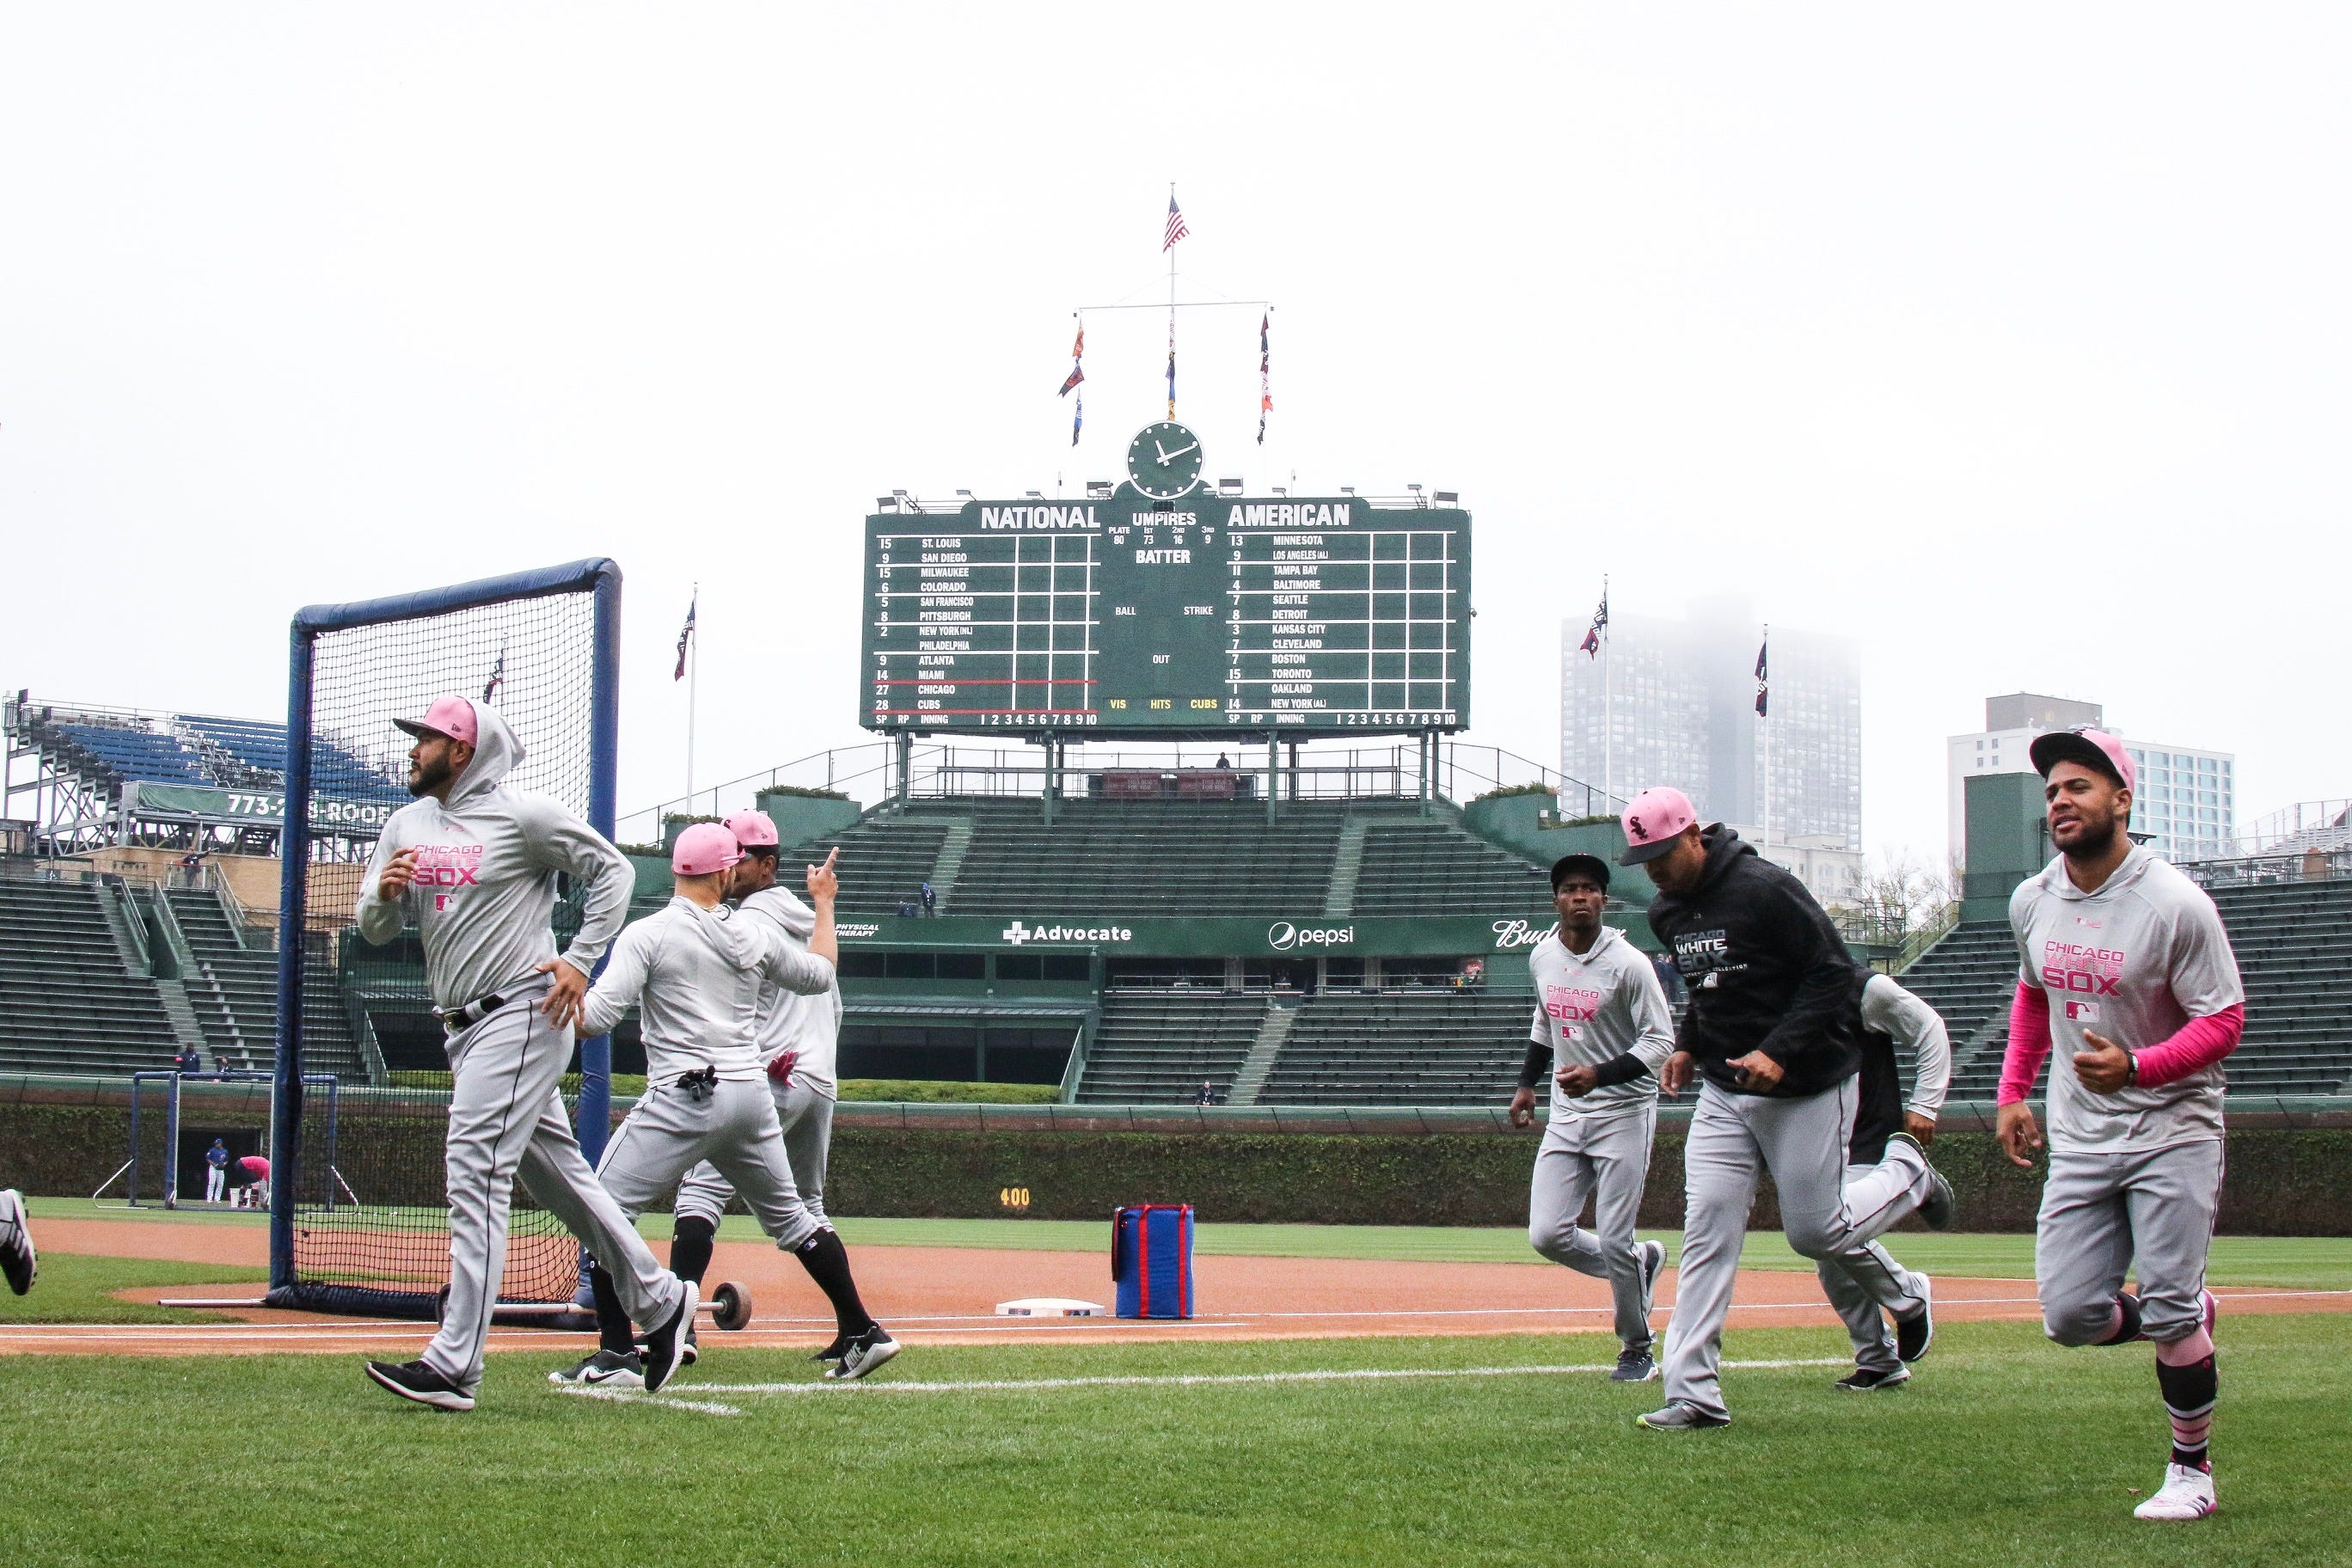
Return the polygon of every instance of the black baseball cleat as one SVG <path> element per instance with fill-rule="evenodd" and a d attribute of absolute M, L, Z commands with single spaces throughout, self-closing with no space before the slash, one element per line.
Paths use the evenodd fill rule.
<path fill-rule="evenodd" d="M 626 1388 L 642 1388 L 644 1384 L 644 1362 L 636 1352 L 623 1352 L 601 1348 L 571 1367 L 551 1372 L 548 1374 L 551 1382 L 564 1386 L 610 1386 Z"/>
<path fill-rule="evenodd" d="M 1928 1158 L 1926 1149 L 1916 1137 L 1906 1131 L 1895 1131 L 1887 1136 L 1890 1142 L 1899 1141 L 1910 1146 L 1917 1152 L 1928 1176 L 1928 1191 L 1919 1203 L 1916 1211 L 1923 1222 L 1931 1228 L 1939 1231 L 1948 1228 L 1954 1216 L 1956 1200 L 1952 1186 Z"/>
<path fill-rule="evenodd" d="M 829 1367 L 824 1374 L 829 1380 L 846 1381 L 858 1379 L 876 1370 L 898 1354 L 902 1347 L 877 1323 L 866 1331 L 851 1339 L 837 1365 Z"/>
<path fill-rule="evenodd" d="M 1611 1374 L 1611 1380 L 1616 1382 L 1641 1383 L 1654 1380 L 1659 1374 L 1659 1369 L 1652 1352 L 1646 1349 L 1637 1350 L 1628 1349 L 1622 1351 Z"/>
<path fill-rule="evenodd" d="M 366 1374 L 378 1384 L 405 1399 L 449 1413 L 470 1411 L 476 1406 L 473 1395 L 420 1360 L 399 1364 L 370 1360 L 365 1366 Z"/>
<path fill-rule="evenodd" d="M 694 1280 L 681 1280 L 682 1294 L 679 1305 L 663 1324 L 648 1332 L 644 1355 L 644 1385 L 646 1392 L 657 1392 L 684 1363 L 690 1340 L 699 1300 L 698 1285 Z"/>
<path fill-rule="evenodd" d="M 1846 1377 L 1837 1381 L 1832 1386 L 1842 1391 L 1852 1392 L 1867 1392 L 1897 1389 L 1908 1381 L 1913 1374 L 1906 1366 L 1885 1371 L 1859 1368 Z"/>
<path fill-rule="evenodd" d="M 810 1358 L 811 1362 L 819 1363 L 837 1362 L 845 1356 L 852 1342 L 852 1336 L 838 1331 L 832 1342 Z"/>
<path fill-rule="evenodd" d="M 689 1326 L 686 1337 L 687 1342 L 679 1363 L 681 1368 L 695 1365 L 698 1360 L 698 1342 L 695 1330 Z M 641 1357 L 646 1353 L 647 1347 L 646 1341 L 637 1341 L 635 1348 Z"/>
<path fill-rule="evenodd" d="M 1932 1282 L 1925 1274 L 1918 1275 L 1922 1305 L 1919 1311 L 1911 1318 L 1895 1320 L 1895 1325 L 1898 1358 L 1906 1363 L 1916 1363 L 1927 1354 L 1933 1337 Z"/>
<path fill-rule="evenodd" d="M 16 1189 L 0 1190 L 0 1269 L 14 1293 L 22 1296 L 30 1289 L 37 1275 L 37 1253 L 21 1194 Z"/>

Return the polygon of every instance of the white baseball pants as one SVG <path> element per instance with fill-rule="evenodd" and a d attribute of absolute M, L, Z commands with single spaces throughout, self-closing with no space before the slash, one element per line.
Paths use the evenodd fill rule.
<path fill-rule="evenodd" d="M 1655 1121 L 1654 1107 L 1639 1112 L 1604 1116 L 1557 1115 L 1547 1126 L 1535 1164 L 1530 1198 L 1529 1241 L 1538 1254 L 1586 1275 L 1608 1279 L 1612 1287 L 1615 1331 L 1628 1351 L 1648 1350 L 1654 1338 L 1643 1305 L 1639 1256 L 1634 1247 L 1636 1224 L 1649 1164 Z M 1594 1226 L 1589 1230 L 1577 1224 L 1589 1198 L 1594 1202 Z"/>

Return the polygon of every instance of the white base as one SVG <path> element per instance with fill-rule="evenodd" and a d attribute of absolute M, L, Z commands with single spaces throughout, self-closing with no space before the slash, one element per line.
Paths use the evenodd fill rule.
<path fill-rule="evenodd" d="M 1028 1298 L 997 1303 L 995 1315 L 1017 1317 L 1096 1317 L 1108 1315 L 1108 1310 L 1103 1305 L 1080 1300 L 1063 1298 Z"/>

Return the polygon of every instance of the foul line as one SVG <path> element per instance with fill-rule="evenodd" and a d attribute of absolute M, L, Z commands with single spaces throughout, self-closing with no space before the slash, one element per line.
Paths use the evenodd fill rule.
<path fill-rule="evenodd" d="M 823 1394 L 839 1391 L 862 1391 L 868 1394 L 989 1393 L 1118 1387 L 1181 1387 L 1402 1380 L 1507 1377 L 1606 1373 L 1613 1370 L 1613 1363 L 1454 1368 L 1391 1369 L 1333 1369 L 1232 1374 L 1108 1375 L 1083 1377 L 936 1382 L 886 1381 L 698 1384 L 679 1392 L 740 1394 Z M 603 1388 L 563 1387 L 561 1393 L 616 1402 L 655 1404 L 716 1414 L 740 1415 L 740 1410 L 725 1405 Z M 1847 1366 L 1850 1357 L 1723 1361 L 1724 1370 L 1771 1370 Z"/>

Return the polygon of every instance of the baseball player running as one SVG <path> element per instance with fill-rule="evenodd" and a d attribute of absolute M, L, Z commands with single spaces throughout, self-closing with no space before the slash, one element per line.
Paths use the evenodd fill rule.
<path fill-rule="evenodd" d="M 454 1075 L 446 1147 L 452 1277 L 442 1324 L 421 1358 L 406 1363 L 368 1363 L 369 1376 L 402 1397 L 447 1411 L 471 1410 L 483 1371 L 483 1350 L 504 1268 L 512 1182 L 519 1174 L 531 1195 L 560 1217 L 618 1279 L 624 1306 L 649 1329 L 656 1352 L 646 1383 L 657 1387 L 674 1370 L 697 1305 L 697 1290 L 663 1268 L 588 1167 L 566 1120 L 558 1090 L 591 973 L 624 921 L 635 876 L 621 852 L 558 803 L 504 784 L 525 751 L 497 710 L 453 695 L 436 700 L 423 720 L 396 721 L 413 737 L 408 789 L 418 798 L 389 818 L 367 869 L 356 914 L 361 935 L 377 945 L 393 941 L 412 918 L 421 931 L 430 984 Z M 550 926 L 561 874 L 587 888 L 582 928 L 560 956 Z"/>
<path fill-rule="evenodd" d="M 2011 895 L 2010 919 L 2023 960 L 1998 1096 L 1998 1136 L 2012 1163 L 2026 1167 L 2043 1139 L 2026 1099 L 2045 1060 L 2054 1058 L 2048 1090 L 2050 1166 L 2036 1231 L 2037 1283 L 2048 1337 L 2067 1346 L 2153 1341 L 2158 1388 L 2170 1420 L 2173 1445 L 2161 1488 L 2134 1510 L 2142 1520 L 2204 1519 L 2217 1509 L 2207 1437 L 2218 1391 L 2212 1332 L 2216 1305 L 2204 1279 L 2223 1167 L 2223 1062 L 2243 1034 L 2243 994 L 2232 951 L 2212 900 L 2179 870 L 2132 843 L 2126 833 L 2137 773 L 2125 746 L 2111 734 L 2087 730 L 2038 736 L 2029 752 L 2044 781 L 2049 832 L 2060 856 Z M 2137 1294 L 2123 1290 L 2127 1270 L 2137 1274 Z"/>
<path fill-rule="evenodd" d="M 1845 1174 L 1848 1210 L 1866 1214 L 1908 1190 L 1912 1174 L 1907 1158 L 1888 1159 L 1889 1142 L 1902 1141 L 1920 1150 L 1932 1142 L 1950 1077 L 1951 1055 L 1947 1027 L 1937 1011 L 1888 976 L 1857 970 L 1851 984 L 1860 1028 L 1862 1059 L 1857 1077 L 1858 1104 Z M 1855 1350 L 1856 1370 L 1834 1385 L 1851 1393 L 1898 1388 L 1912 1375 L 1898 1353 L 1896 1339 L 1874 1299 L 1836 1260 L 1818 1260 L 1817 1272 L 1829 1300 L 1848 1329 Z M 1948 1183 L 1931 1168 L 1929 1190 L 1916 1210 L 1931 1228 L 1945 1229 L 1952 1219 L 1953 1197 Z M 1915 1052 L 1914 1086 L 1907 1106 L 1900 1094 L 1898 1047 Z"/>
<path fill-rule="evenodd" d="M 5 1277 L 13 1293 L 20 1296 L 28 1292 L 37 1278 L 37 1259 L 21 1193 L 15 1189 L 0 1190 L 0 1275 Z"/>
<path fill-rule="evenodd" d="M 1606 864 L 1591 855 L 1570 855 L 1550 869 L 1559 927 L 1529 955 L 1538 998 L 1530 1041 L 1509 1112 L 1514 1126 L 1530 1123 L 1538 1076 L 1551 1068 L 1550 1112 L 1533 1172 L 1528 1238 L 1538 1254 L 1581 1273 L 1610 1280 L 1622 1350 L 1612 1381 L 1646 1382 L 1657 1373 L 1650 1321 L 1655 1281 L 1665 1257 L 1662 1244 L 1633 1237 L 1654 1135 L 1658 1070 L 1675 1049 L 1671 1020 L 1663 988 L 1648 959 L 1601 919 L 1611 876 Z M 1577 1224 L 1589 1197 L 1594 1201 L 1595 1226 L 1588 1231 Z"/>
<path fill-rule="evenodd" d="M 1665 1406 L 1639 1418 L 1643 1426 L 1672 1431 L 1728 1425 L 1718 1377 L 1721 1334 L 1759 1176 L 1768 1169 L 1775 1180 L 1786 1238 L 1801 1256 L 1836 1260 L 1872 1300 L 1895 1315 L 1899 1355 L 1907 1363 L 1925 1354 L 1933 1333 L 1929 1281 L 1902 1267 L 1872 1239 L 1927 1198 L 1932 1173 L 1916 1145 L 1893 1139 L 1886 1153 L 1905 1183 L 1874 1208 L 1854 1208 L 1844 1184 L 1861 1053 L 1851 994 L 1853 964 L 1832 925 L 1801 883 L 1720 824 L 1701 830 L 1689 799 L 1674 788 L 1649 788 L 1623 812 L 1627 863 L 1644 866 L 1660 892 L 1648 910 L 1654 931 L 1669 945 L 1690 992 L 1678 1047 L 1660 1072 L 1663 1091 L 1677 1095 L 1696 1072 L 1705 1079 L 1685 1145 L 1686 1217 L 1676 1297 L 1665 1342 Z"/>
<path fill-rule="evenodd" d="M 759 1003 L 756 1050 L 763 1060 L 782 1131 L 785 1154 L 805 1205 L 821 1224 L 829 1224 L 823 1203 L 836 1089 L 835 1068 L 843 1002 L 836 979 L 823 994 L 810 995 L 762 983 Z M 815 928 L 816 913 L 777 882 L 779 835 L 765 812 L 737 813 L 725 822 L 744 850 L 731 888 L 743 915 L 773 926 L 787 946 L 804 948 Z M 734 1193 L 717 1167 L 707 1162 L 695 1167 L 679 1185 L 670 1265 L 683 1276 L 700 1280 L 708 1268 L 719 1220 Z M 853 1288 L 836 1308 L 836 1337 L 812 1360 L 842 1361 L 874 1328 Z"/>
<path fill-rule="evenodd" d="M 632 1219 L 669 1194 L 690 1169 L 707 1159 L 746 1200 L 776 1246 L 795 1255 L 856 1331 L 854 1343 L 828 1377 L 859 1378 L 895 1357 L 900 1347 L 858 1306 L 845 1252 L 836 1234 L 803 1205 L 786 1159 L 780 1120 L 756 1047 L 759 997 L 767 985 L 820 997 L 833 987 L 837 952 L 833 914 L 837 885 L 832 858 L 806 873 L 814 922 L 805 949 L 786 942 L 774 923 L 730 910 L 722 902 L 742 850 L 725 826 L 703 822 L 682 831 L 673 849 L 675 896 L 662 910 L 625 929 L 583 1011 L 588 1028 L 607 1029 L 637 1003 L 647 1060 L 647 1089 L 606 1148 L 597 1176 Z M 595 1355 L 554 1380 L 561 1382 L 628 1382 L 635 1354 L 625 1316 L 600 1269 L 591 1268 L 603 1342 Z"/>

